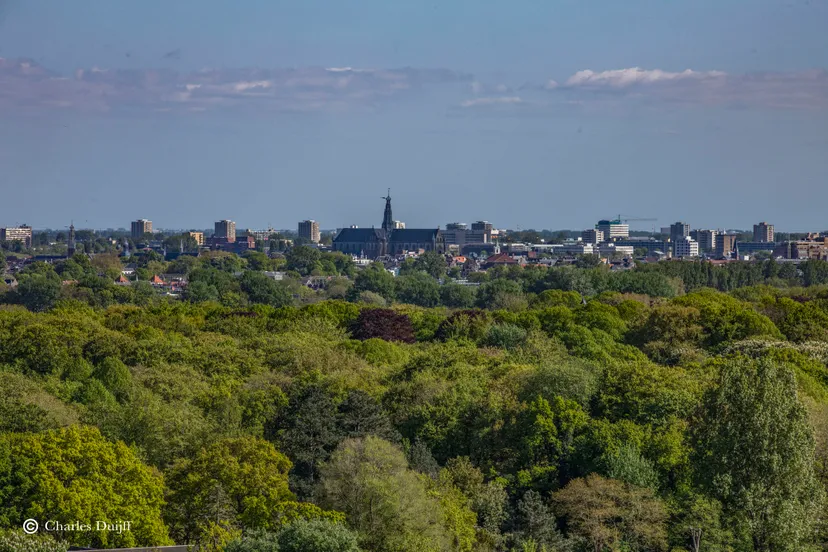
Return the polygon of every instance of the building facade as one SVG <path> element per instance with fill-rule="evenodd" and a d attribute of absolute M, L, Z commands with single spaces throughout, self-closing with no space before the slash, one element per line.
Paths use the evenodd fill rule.
<path fill-rule="evenodd" d="M 776 246 L 773 252 L 773 256 L 780 256 L 786 259 L 801 259 L 805 260 L 810 259 L 828 260 L 828 237 L 824 237 L 817 239 L 793 241 L 784 242 Z"/>
<path fill-rule="evenodd" d="M 203 246 L 205 243 L 204 233 L 199 231 L 191 231 L 187 234 L 192 238 L 193 238 L 198 246 Z"/>
<path fill-rule="evenodd" d="M 305 220 L 298 223 L 298 234 L 299 238 L 306 239 L 313 243 L 319 243 L 320 239 L 320 227 L 318 222 L 314 220 Z"/>
<path fill-rule="evenodd" d="M 736 249 L 737 234 L 730 234 L 722 233 L 717 238 L 717 243 L 716 254 L 722 257 L 729 258 Z"/>
<path fill-rule="evenodd" d="M 385 198 L 386 202 L 383 218 L 382 228 L 358 228 L 354 227 L 341 229 L 334 238 L 332 246 L 333 250 L 354 255 L 367 257 L 372 259 L 387 255 L 398 255 L 406 252 L 435 251 L 441 253 L 445 252 L 445 243 L 443 235 L 439 228 L 433 229 L 399 229 L 394 227 L 394 220 L 392 216 L 390 192 Z"/>
<path fill-rule="evenodd" d="M 0 228 L 0 241 L 5 241 L 10 242 L 15 241 L 19 241 L 23 243 L 24 247 L 29 248 L 32 244 L 32 228 L 25 224 L 18 227 L 12 227 Z"/>
<path fill-rule="evenodd" d="M 133 240 L 138 240 L 143 238 L 145 234 L 152 234 L 152 221 L 145 219 L 139 219 L 131 223 L 131 236 Z"/>
<path fill-rule="evenodd" d="M 232 243 L 236 241 L 236 222 L 226 219 L 215 222 L 214 229 L 214 237 L 227 243 Z"/>
<path fill-rule="evenodd" d="M 690 225 L 686 223 L 682 222 L 674 222 L 670 227 L 670 237 L 671 241 L 676 242 L 682 240 L 690 235 Z"/>
<path fill-rule="evenodd" d="M 602 231 L 597 229 L 587 229 L 582 232 L 582 241 L 589 244 L 596 245 L 604 241 L 604 235 Z"/>
<path fill-rule="evenodd" d="M 604 240 L 624 239 L 629 237 L 629 225 L 624 223 L 618 219 L 613 220 L 603 220 L 599 221 L 595 228 L 603 233 Z"/>
<path fill-rule="evenodd" d="M 699 256 L 699 244 L 688 235 L 683 238 L 673 242 L 673 255 L 677 258 L 690 258 Z"/>
<path fill-rule="evenodd" d="M 775 241 L 774 230 L 774 226 L 765 222 L 761 222 L 753 226 L 753 242 L 771 243 Z"/>
<path fill-rule="evenodd" d="M 690 232 L 691 237 L 698 242 L 700 252 L 709 253 L 717 251 L 716 250 L 718 231 L 712 230 L 699 229 Z"/>

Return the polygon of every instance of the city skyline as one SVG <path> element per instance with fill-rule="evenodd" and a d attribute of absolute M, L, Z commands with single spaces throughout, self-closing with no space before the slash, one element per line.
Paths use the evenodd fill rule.
<path fill-rule="evenodd" d="M 780 230 L 823 227 L 828 188 L 828 38 L 820 22 L 828 21 L 828 3 L 820 1 L 732 0 L 669 4 L 640 0 L 623 3 L 520 0 L 507 6 L 490 0 L 428 6 L 365 0 L 346 6 L 320 0 L 300 4 L 253 0 L 235 8 L 216 1 L 113 3 L 95 0 L 76 5 L 42 0 L 0 5 L 0 117 L 1 219 L 5 225 L 26 222 L 37 227 L 65 225 L 69 218 L 94 227 L 118 227 L 123 219 L 151 214 L 159 226 L 195 227 L 228 216 L 251 226 L 311 217 L 330 227 L 375 224 L 373 196 L 390 185 L 399 199 L 401 219 L 416 228 L 486 217 L 504 227 L 573 228 L 618 212 L 670 222 L 686 218 L 702 229 L 728 224 L 749 229 L 757 220 L 773 219 Z"/>

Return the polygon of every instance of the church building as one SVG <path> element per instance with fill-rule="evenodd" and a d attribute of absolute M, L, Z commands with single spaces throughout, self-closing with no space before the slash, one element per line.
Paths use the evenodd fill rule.
<path fill-rule="evenodd" d="M 436 251 L 442 253 L 445 249 L 442 233 L 439 229 L 417 229 L 395 228 L 392 213 L 390 192 L 385 198 L 386 204 L 381 228 L 342 228 L 333 240 L 333 250 L 374 259 L 381 256 L 401 254 L 408 251 Z"/>

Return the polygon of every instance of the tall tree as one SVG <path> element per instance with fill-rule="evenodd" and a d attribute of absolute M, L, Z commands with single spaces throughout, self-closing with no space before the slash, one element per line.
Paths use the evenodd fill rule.
<path fill-rule="evenodd" d="M 325 507 L 344 512 L 352 526 L 359 532 L 361 545 L 368 550 L 410 552 L 433 551 L 437 552 L 457 550 L 453 536 L 446 524 L 457 520 L 444 509 L 438 494 L 429 491 L 429 481 L 426 477 L 409 469 L 403 452 L 382 439 L 370 436 L 363 439 L 350 439 L 343 441 L 321 471 L 321 479 L 318 496 Z"/>
<path fill-rule="evenodd" d="M 726 512 L 739 521 L 747 531 L 756 551 L 800 551 L 812 536 L 814 516 L 823 503 L 823 493 L 814 473 L 814 441 L 806 410 L 797 395 L 797 384 L 792 370 L 766 359 L 752 360 L 740 357 L 720 362 L 721 375 L 718 386 L 707 394 L 702 418 L 695 435 L 695 450 L 699 467 L 699 483 L 724 504 Z"/>

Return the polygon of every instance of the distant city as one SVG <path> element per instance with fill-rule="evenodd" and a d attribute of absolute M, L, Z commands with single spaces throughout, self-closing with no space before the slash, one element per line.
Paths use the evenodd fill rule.
<path fill-rule="evenodd" d="M 335 251 L 368 260 L 432 251 L 449 255 L 485 258 L 500 255 L 524 262 L 542 262 L 546 259 L 595 255 L 604 260 L 637 259 L 655 261 L 667 259 L 747 260 L 772 257 L 782 260 L 828 259 L 828 232 L 811 232 L 777 235 L 773 224 L 764 221 L 754 224 L 752 233 L 693 227 L 689 223 L 679 221 L 655 231 L 631 231 L 630 222 L 655 222 L 654 218 L 617 217 L 599 220 L 593 227 L 577 231 L 498 230 L 492 222 L 479 220 L 472 223 L 450 222 L 443 228 L 407 228 L 405 222 L 394 218 L 389 189 L 380 225 L 368 227 L 353 226 L 325 232 L 317 220 L 302 220 L 297 223 L 296 230 L 256 229 L 237 230 L 237 222 L 227 219 L 214 222 L 212 233 L 205 230 L 155 231 L 151 219 L 132 220 L 128 233 L 125 229 L 105 231 L 123 253 L 129 254 L 130 248 L 153 249 L 167 257 L 207 250 L 225 251 L 240 254 L 252 250 L 275 253 L 295 244 L 304 244 L 324 250 Z M 25 248 L 32 248 L 36 234 L 31 226 L 0 227 L 0 239 L 7 247 L 15 241 Z M 73 224 L 66 233 L 57 232 L 56 237 L 65 239 L 67 256 L 74 255 L 79 241 Z M 171 241 L 167 237 L 179 237 L 178 247 L 170 247 Z"/>

